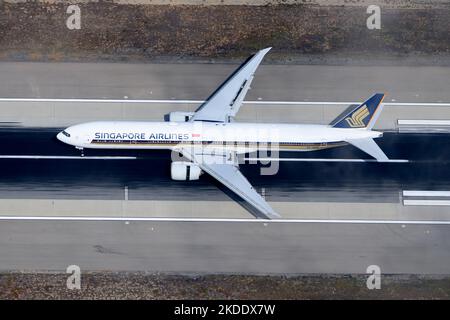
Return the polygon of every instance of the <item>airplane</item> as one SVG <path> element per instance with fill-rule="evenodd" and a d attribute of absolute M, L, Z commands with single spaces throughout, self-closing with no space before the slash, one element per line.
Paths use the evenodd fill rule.
<path fill-rule="evenodd" d="M 57 134 L 57 139 L 81 150 L 85 148 L 102 149 L 165 149 L 172 150 L 172 155 L 171 176 L 172 180 L 198 180 L 201 174 L 205 172 L 217 180 L 238 196 L 242 198 L 257 218 L 277 219 L 281 217 L 253 187 L 239 170 L 238 155 L 262 150 L 295 151 L 311 151 L 351 144 L 360 149 L 379 161 L 385 161 L 389 159 L 373 139 L 381 137 L 383 133 L 371 130 L 383 109 L 384 93 L 377 93 L 360 105 L 351 106 L 328 125 L 265 123 L 246 123 L 234 121 L 253 80 L 255 71 L 271 47 L 258 52 L 249 58 L 217 89 L 198 108 L 195 112 L 184 112 L 176 111 L 169 113 L 168 121 L 160 122 L 130 121 L 101 121 L 78 124 L 69 127 Z"/>

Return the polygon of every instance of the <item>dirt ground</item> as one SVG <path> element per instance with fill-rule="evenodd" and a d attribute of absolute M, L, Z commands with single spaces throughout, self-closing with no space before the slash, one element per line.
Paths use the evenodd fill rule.
<path fill-rule="evenodd" d="M 139 273 L 83 273 L 81 277 L 81 290 L 68 290 L 66 284 L 68 275 L 63 273 L 41 273 L 37 274 L 21 273 L 2 273 L 0 277 L 0 299 L 158 299 L 162 300 L 169 299 L 450 299 L 450 277 L 442 277 L 434 276 L 421 277 L 406 275 L 387 275 L 382 277 L 380 290 L 368 290 L 366 286 L 367 275 L 295 276 L 297 277 L 267 276 L 211 275 L 199 276 L 166 275 Z"/>
<path fill-rule="evenodd" d="M 360 6 L 367 7 L 370 5 L 378 5 L 384 8 L 442 8 L 449 7 L 450 3 L 446 0 L 109 0 L 109 2 L 119 4 L 150 5 L 199 5 L 203 6 L 220 5 L 224 6 L 235 5 L 249 5 L 256 6 L 279 5 L 294 5 L 317 6 Z M 98 0 L 33 0 L 34 2 L 51 3 L 73 3 L 77 4 L 81 3 L 98 2 Z M 26 0 L 4 0 L 4 2 L 13 3 L 20 3 L 28 1 Z"/>
<path fill-rule="evenodd" d="M 343 56 L 368 58 L 377 56 L 406 57 L 413 55 L 450 56 L 450 9 L 382 9 L 381 30 L 369 30 L 366 25 L 367 16 L 366 7 L 350 6 L 346 7 L 289 5 L 265 6 L 193 6 L 127 5 L 108 2 L 85 3 L 79 5 L 81 14 L 81 30 L 69 30 L 65 24 L 70 14 L 66 14 L 67 4 L 30 2 L 20 3 L 0 2 L 0 60 L 61 61 L 95 61 L 99 60 L 120 61 L 140 61 L 160 59 L 165 57 L 185 59 L 192 58 L 212 59 L 221 58 L 246 58 L 249 53 L 264 47 L 273 46 L 269 60 L 289 62 L 299 57 Z"/>

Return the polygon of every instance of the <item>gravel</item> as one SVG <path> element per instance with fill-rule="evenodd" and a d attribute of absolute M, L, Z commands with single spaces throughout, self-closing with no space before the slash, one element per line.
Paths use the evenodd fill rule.
<path fill-rule="evenodd" d="M 46 3 L 36 2 L 14 3 L 0 2 L 0 60 L 51 61 L 150 61 L 202 59 L 206 61 L 217 59 L 242 59 L 250 53 L 267 46 L 274 46 L 268 62 L 325 63 L 334 57 L 340 57 L 338 63 L 344 63 L 354 58 L 365 61 L 375 58 L 403 60 L 420 57 L 425 63 L 433 57 L 447 61 L 450 56 L 450 10 L 437 8 L 427 9 L 405 9 L 391 8 L 382 10 L 381 30 L 369 30 L 366 25 L 367 14 L 365 7 L 351 6 L 346 7 L 328 6 L 281 5 L 273 6 L 246 6 L 130 5 L 107 2 L 83 3 L 79 5 L 81 9 L 81 30 L 70 30 L 66 27 L 67 5 L 60 3 Z"/>
<path fill-rule="evenodd" d="M 66 286 L 68 274 L 60 273 L 0 273 L 0 299 L 157 299 L 161 300 L 168 299 L 450 299 L 450 276 L 384 275 L 381 280 L 381 290 L 368 290 L 366 286 L 367 275 L 305 275 L 285 277 L 281 276 L 229 275 L 175 275 L 121 272 L 117 273 L 107 272 L 90 272 L 81 274 L 81 289 L 68 290 Z"/>

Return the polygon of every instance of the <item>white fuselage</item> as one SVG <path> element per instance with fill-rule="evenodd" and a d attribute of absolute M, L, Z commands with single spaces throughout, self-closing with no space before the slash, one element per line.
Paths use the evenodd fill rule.
<path fill-rule="evenodd" d="M 107 122 L 92 122 L 72 126 L 57 135 L 57 138 L 63 142 L 79 148 L 114 149 L 176 149 L 181 146 L 199 146 L 216 149 L 227 149 L 242 153 L 265 149 L 277 149 L 281 151 L 309 151 L 344 145 L 346 141 L 350 140 L 381 137 L 382 133 L 364 129 L 335 128 L 325 125 L 285 124 L 255 123 L 239 123 L 235 122 L 227 123 L 203 122 L 149 122 L 127 121 L 111 121 Z"/>

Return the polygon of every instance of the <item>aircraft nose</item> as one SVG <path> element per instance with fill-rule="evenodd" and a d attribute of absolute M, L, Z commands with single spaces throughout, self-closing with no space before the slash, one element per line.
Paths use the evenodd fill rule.
<path fill-rule="evenodd" d="M 62 132 L 59 132 L 56 137 L 58 140 L 64 142 L 64 134 L 63 136 Z"/>
<path fill-rule="evenodd" d="M 70 143 L 70 134 L 65 130 L 60 132 L 56 135 L 56 138 L 60 141 L 64 143 Z"/>

